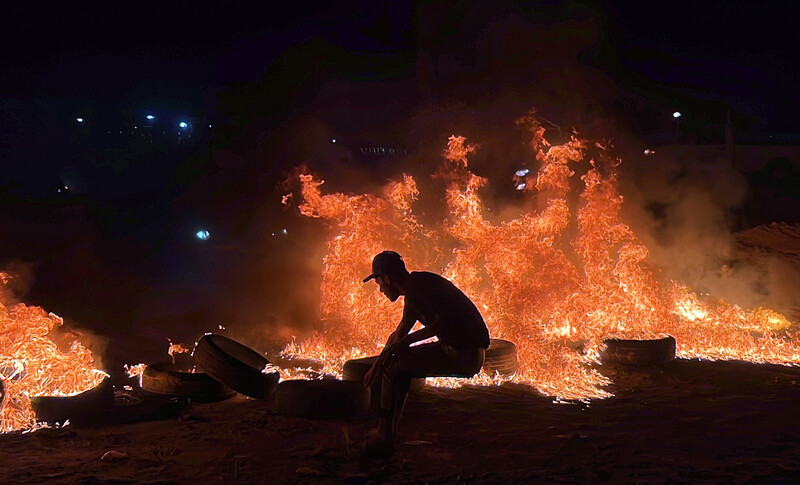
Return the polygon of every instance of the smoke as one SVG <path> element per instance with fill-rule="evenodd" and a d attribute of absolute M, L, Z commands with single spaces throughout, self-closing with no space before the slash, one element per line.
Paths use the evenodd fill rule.
<path fill-rule="evenodd" d="M 535 105 L 550 142 L 564 143 L 575 129 L 582 139 L 614 139 L 622 159 L 624 216 L 649 249 L 662 279 L 682 281 L 698 291 L 710 293 L 744 306 L 790 301 L 785 282 L 792 278 L 780 264 L 751 264 L 741 260 L 734 235 L 737 213 L 747 193 L 747 182 L 719 157 L 682 153 L 659 153 L 651 159 L 626 148 L 640 145 L 628 129 L 630 122 L 614 107 L 622 92 L 607 75 L 579 60 L 591 55 L 607 27 L 595 18 L 540 25 L 512 13 L 481 15 L 473 9 L 458 20 L 482 25 L 462 25 L 447 43 L 442 43 L 431 26 L 454 13 L 429 7 L 418 43 L 416 78 L 385 81 L 323 80 L 309 101 L 291 113 L 256 151 L 254 160 L 282 170 L 272 188 L 260 191 L 252 216 L 259 228 L 249 240 L 253 247 L 237 291 L 249 296 L 238 300 L 235 331 L 248 341 L 271 342 L 312 331 L 318 323 L 319 293 L 327 233 L 326 222 L 300 216 L 296 207 L 301 203 L 294 168 L 300 166 L 324 181 L 323 193 L 378 194 L 388 180 L 399 180 L 403 172 L 414 176 L 421 194 L 414 205 L 414 213 L 424 225 L 441 223 L 447 212 L 442 200 L 443 182 L 430 177 L 439 165 L 449 135 L 460 135 L 480 146 L 469 161 L 471 171 L 490 180 L 480 194 L 490 221 L 507 220 L 531 209 L 535 202 L 514 189 L 514 171 L 528 167 L 534 175 L 539 165 L 528 145 L 530 134 L 513 128 L 514 121 Z M 375 146 L 401 147 L 402 156 L 365 158 L 361 149 Z M 584 167 L 576 167 L 570 204 L 576 209 Z M 282 196 L 292 193 L 287 204 L 281 205 Z M 463 54 L 465 44 L 471 47 L 473 54 Z"/>
<path fill-rule="evenodd" d="M 652 259 L 665 282 L 672 280 L 683 282 L 696 291 L 747 308 L 765 306 L 787 313 L 795 312 L 793 305 L 800 293 L 792 282 L 800 276 L 800 266 L 779 256 L 743 246 L 735 230 L 741 223 L 741 207 L 748 193 L 747 179 L 733 168 L 726 156 L 696 147 L 663 147 L 653 155 L 625 161 L 621 168 L 624 178 L 622 192 L 625 199 L 624 216 L 651 252 Z"/>

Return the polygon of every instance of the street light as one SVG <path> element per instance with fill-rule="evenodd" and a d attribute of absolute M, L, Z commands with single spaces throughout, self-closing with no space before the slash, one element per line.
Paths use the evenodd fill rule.
<path fill-rule="evenodd" d="M 84 118 L 80 117 L 77 117 L 76 120 L 78 123 L 82 123 L 84 122 Z"/>
<path fill-rule="evenodd" d="M 680 120 L 682 116 L 682 113 L 678 111 L 674 111 L 672 115 L 673 119 L 675 120 L 676 126 L 676 137 L 678 142 L 682 141 L 681 140 L 680 124 Z"/>
<path fill-rule="evenodd" d="M 183 129 L 187 128 L 188 126 L 188 125 L 185 121 L 181 121 L 179 124 L 179 127 Z"/>
<path fill-rule="evenodd" d="M 153 121 L 155 118 L 155 116 L 151 114 L 148 114 L 144 117 L 149 121 Z"/>

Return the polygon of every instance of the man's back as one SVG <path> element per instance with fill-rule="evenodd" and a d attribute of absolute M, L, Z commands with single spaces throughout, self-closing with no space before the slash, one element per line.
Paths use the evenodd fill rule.
<path fill-rule="evenodd" d="M 489 333 L 481 314 L 474 304 L 465 294 L 449 281 L 441 276 L 430 272 L 410 272 L 405 298 L 405 305 L 404 314 L 417 319 L 424 325 L 428 325 L 438 316 L 436 327 L 437 338 L 443 343 L 458 348 L 482 347 L 486 349 L 489 345 Z"/>

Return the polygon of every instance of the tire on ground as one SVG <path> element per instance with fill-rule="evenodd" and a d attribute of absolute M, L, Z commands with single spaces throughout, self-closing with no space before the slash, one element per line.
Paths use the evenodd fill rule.
<path fill-rule="evenodd" d="M 673 337 L 669 336 L 663 338 L 647 340 L 609 339 L 604 340 L 605 347 L 601 352 L 601 362 L 605 364 L 619 364 L 635 366 L 649 366 L 661 364 L 672 361 L 676 358 L 676 342 Z"/>
<path fill-rule="evenodd" d="M 226 337 L 214 334 L 206 334 L 198 343 L 194 352 L 195 363 L 198 368 L 219 382 L 240 393 L 253 398 L 268 399 L 274 392 L 279 380 L 279 372 L 266 373 L 262 372 L 269 362 L 264 356 L 244 345 Z"/>
<path fill-rule="evenodd" d="M 343 367 L 343 380 L 362 382 L 367 372 L 378 358 L 377 356 L 373 356 L 369 357 L 356 359 L 346 361 Z M 426 378 L 412 378 L 411 383 L 410 392 L 415 393 L 420 392 L 424 387 L 426 383 Z"/>
<path fill-rule="evenodd" d="M 279 384 L 275 395 L 279 412 L 284 415 L 297 416 L 314 419 L 341 419 L 365 413 L 369 409 L 370 401 L 369 390 L 359 382 L 329 379 L 319 380 L 286 380 Z"/>
<path fill-rule="evenodd" d="M 40 396 L 31 398 L 31 405 L 39 421 L 50 423 L 64 423 L 67 419 L 74 423 L 85 422 L 99 414 L 105 413 L 114 406 L 114 389 L 109 378 L 105 378 L 99 385 L 91 389 L 73 396 Z"/>
<path fill-rule="evenodd" d="M 487 374 L 491 376 L 498 374 L 504 377 L 509 377 L 515 374 L 518 368 L 518 362 L 516 345 L 510 341 L 499 339 L 490 339 L 490 345 L 485 353 L 485 358 L 482 370 Z"/>
<path fill-rule="evenodd" d="M 222 384 L 205 373 L 199 372 L 191 372 L 190 365 L 178 365 L 168 362 L 146 365 L 140 381 L 142 390 L 151 395 L 171 397 L 186 398 L 199 402 L 212 402 L 219 401 L 229 398 L 234 394 L 233 390 Z"/>

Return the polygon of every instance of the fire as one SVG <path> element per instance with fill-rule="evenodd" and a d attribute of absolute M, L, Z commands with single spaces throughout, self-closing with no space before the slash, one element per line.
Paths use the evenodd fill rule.
<path fill-rule="evenodd" d="M 298 207 L 303 216 L 328 220 L 331 224 L 321 288 L 321 329 L 310 337 L 285 347 L 283 355 L 309 357 L 322 363 L 325 372 L 339 376 L 344 361 L 377 353 L 399 320 L 403 305 L 391 303 L 370 285 L 361 282 L 374 255 L 387 248 L 401 253 L 410 269 L 438 270 L 466 293 L 481 310 L 493 337 L 511 340 L 517 345 L 520 368 L 511 380 L 532 385 L 542 393 L 561 399 L 607 398 L 607 379 L 593 368 L 605 337 L 650 338 L 671 334 L 677 341 L 680 358 L 731 359 L 788 364 L 800 363 L 800 341 L 787 318 L 769 309 L 746 310 L 726 302 L 698 295 L 677 281 L 660 282 L 649 260 L 649 251 L 619 216 L 624 198 L 619 194 L 618 169 L 620 162 L 603 143 L 590 143 L 574 134 L 566 144 L 552 146 L 545 138 L 545 131 L 532 113 L 517 122 L 531 134 L 531 154 L 539 164 L 538 173 L 516 173 L 515 183 L 528 195 L 528 210 L 514 219 L 494 221 L 486 217 L 480 194 L 489 181 L 468 171 L 468 159 L 479 147 L 458 136 L 451 136 L 437 175 L 447 182 L 444 199 L 450 212 L 446 220 L 429 228 L 421 223 L 413 211 L 419 194 L 415 180 L 409 174 L 385 186 L 381 195 L 322 193 L 323 181 L 307 173 L 300 175 L 302 203 Z M 570 195 L 578 166 L 584 171 L 579 202 L 572 208 Z M 502 382 L 500 377 L 480 375 L 470 381 L 478 385 Z M 459 385 L 463 380 L 429 379 L 437 385 Z"/>
<path fill-rule="evenodd" d="M 0 303 L 0 379 L 5 389 L 5 394 L 0 405 L 0 433 L 23 429 L 32 429 L 37 426 L 36 417 L 31 406 L 31 398 L 37 396 L 69 396 L 88 390 L 98 385 L 108 375 L 96 368 L 91 352 L 75 339 L 67 351 L 62 351 L 50 337 L 52 331 L 63 324 L 63 319 L 38 307 L 25 305 L 21 303 L 11 304 Z M 8 276 L 0 273 L 0 278 L 4 283 L 8 280 Z"/>

